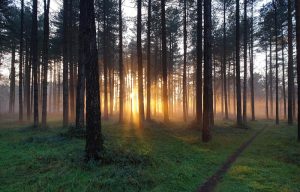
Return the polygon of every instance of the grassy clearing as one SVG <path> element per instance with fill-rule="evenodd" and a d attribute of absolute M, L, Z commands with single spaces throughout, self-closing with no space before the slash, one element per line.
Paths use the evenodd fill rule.
<path fill-rule="evenodd" d="M 297 133 L 296 126 L 288 126 L 285 122 L 276 127 L 273 122 L 269 122 L 266 130 L 260 135 L 256 139 L 242 155 L 238 158 L 236 162 L 225 176 L 222 182 L 217 187 L 216 191 L 229 192 L 235 191 L 244 192 L 252 191 L 275 192 L 296 192 L 300 191 L 300 143 L 296 141 L 296 137 Z"/>
<path fill-rule="evenodd" d="M 200 141 L 201 135 L 200 131 L 188 129 L 186 125 L 180 123 L 165 125 L 157 123 L 148 123 L 143 130 L 138 129 L 127 125 L 121 126 L 113 122 L 104 122 L 103 128 L 106 150 L 105 161 L 100 164 L 93 163 L 87 164 L 83 163 L 84 149 L 84 139 L 68 139 L 60 135 L 68 130 L 59 126 L 61 122 L 51 122 L 49 129 L 43 131 L 33 130 L 30 126 L 13 123 L 13 119 L 0 122 L 0 191 L 109 191 L 193 191 L 210 176 L 241 143 L 252 135 L 255 130 L 244 130 L 231 128 L 232 122 L 218 122 L 213 132 L 213 141 L 208 144 L 204 144 Z"/>

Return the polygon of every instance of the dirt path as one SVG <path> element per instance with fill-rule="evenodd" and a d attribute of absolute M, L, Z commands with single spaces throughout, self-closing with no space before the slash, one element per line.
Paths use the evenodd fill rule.
<path fill-rule="evenodd" d="M 209 179 L 207 179 L 205 183 L 196 190 L 199 192 L 212 192 L 215 187 L 219 182 L 231 166 L 241 154 L 253 141 L 265 128 L 262 128 L 262 129 L 258 131 L 248 140 L 241 145 L 225 162 Z"/>

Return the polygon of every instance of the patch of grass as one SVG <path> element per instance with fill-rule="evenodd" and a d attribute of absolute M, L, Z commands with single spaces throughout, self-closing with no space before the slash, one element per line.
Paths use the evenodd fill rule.
<path fill-rule="evenodd" d="M 273 122 L 268 122 L 267 128 L 254 141 L 244 153 L 238 158 L 236 162 L 225 176 L 222 182 L 217 187 L 216 191 L 229 192 L 234 191 L 247 192 L 245 191 L 281 192 L 285 191 L 288 192 L 293 192 L 300 191 L 300 143 L 296 141 L 297 130 L 296 126 L 289 126 L 285 123 L 280 124 L 279 126 L 275 126 Z"/>
<path fill-rule="evenodd" d="M 7 122 L 0 122 L 0 191 L 115 191 L 194 191 L 209 177 L 214 173 L 230 154 L 255 132 L 255 128 L 247 130 L 232 128 L 233 122 L 216 122 L 217 126 L 213 131 L 213 140 L 209 143 L 201 143 L 201 131 L 188 129 L 186 124 L 176 123 L 170 123 L 166 124 L 154 122 L 147 122 L 143 130 L 130 125 L 120 125 L 111 121 L 103 121 L 103 132 L 105 140 L 105 151 L 102 162 L 84 163 L 84 152 L 85 142 L 82 138 L 66 137 L 61 133 L 66 133 L 68 129 L 61 127 L 61 122 L 52 121 L 48 130 L 38 130 L 30 128 L 30 124 L 16 124 L 11 120 Z"/>

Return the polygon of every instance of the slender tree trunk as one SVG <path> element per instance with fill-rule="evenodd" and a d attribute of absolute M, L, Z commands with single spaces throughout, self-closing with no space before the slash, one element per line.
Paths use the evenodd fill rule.
<path fill-rule="evenodd" d="M 147 29 L 147 104 L 146 119 L 149 120 L 151 119 L 151 5 L 151 0 L 148 0 L 148 12 Z"/>
<path fill-rule="evenodd" d="M 106 0 L 104 0 L 103 5 L 103 34 L 104 32 L 103 41 L 103 57 L 104 75 L 104 113 L 103 117 L 106 121 L 108 118 L 108 71 L 107 54 L 107 24 L 106 7 Z"/>
<path fill-rule="evenodd" d="M 109 73 L 110 87 L 110 116 L 113 116 L 114 100 L 114 69 L 112 66 Z"/>
<path fill-rule="evenodd" d="M 184 5 L 183 9 L 184 13 L 183 24 L 183 49 L 184 53 L 183 70 L 183 104 L 183 119 L 185 123 L 187 120 L 187 90 L 186 73 L 187 51 L 187 37 L 186 24 L 187 26 L 186 17 L 186 13 L 187 9 L 186 4 L 186 0 L 184 0 Z"/>
<path fill-rule="evenodd" d="M 119 0 L 119 74 L 120 82 L 119 99 L 119 122 L 121 123 L 124 121 L 123 116 L 123 109 L 124 91 L 124 77 L 123 60 L 123 38 L 122 34 L 123 30 L 122 13 L 122 0 Z"/>
<path fill-rule="evenodd" d="M 144 115 L 144 107 L 143 86 L 143 67 L 142 58 L 141 31 L 142 24 L 141 23 L 141 19 L 142 9 L 141 11 L 142 4 L 141 0 L 138 0 L 137 13 L 137 48 L 138 66 L 138 94 L 139 112 L 139 126 L 142 127 L 143 127 Z M 163 1 L 165 0 L 161 0 Z"/>
<path fill-rule="evenodd" d="M 247 0 L 244 0 L 244 39 L 243 37 L 244 43 L 244 75 L 243 98 L 243 122 L 246 123 L 247 121 L 247 81 L 248 83 L 247 74 L 247 46 L 248 36 L 247 38 L 248 30 L 247 13 Z"/>
<path fill-rule="evenodd" d="M 299 106 L 300 96 L 300 62 L 300 2 L 297 0 L 295 1 L 296 17 L 296 39 L 297 57 L 297 81 L 298 87 L 297 85 L 298 101 L 298 135 L 298 140 L 300 143 L 300 110 Z"/>
<path fill-rule="evenodd" d="M 204 49 L 206 50 L 204 53 L 204 98 L 203 96 L 204 101 L 203 122 L 202 136 L 202 140 L 203 142 L 207 142 L 211 140 L 211 136 L 210 131 L 212 129 L 213 123 L 213 104 L 212 75 L 212 36 L 211 32 L 212 32 L 211 10 L 211 0 L 207 0 L 205 1 L 204 2 Z"/>
<path fill-rule="evenodd" d="M 213 61 L 213 93 L 214 91 L 213 97 L 214 103 L 213 107 L 214 105 L 213 110 L 214 108 L 213 112 L 214 110 L 214 116 L 216 116 L 217 102 L 217 96 L 216 92 L 217 94 L 216 88 L 217 90 L 216 85 L 216 63 L 215 59 L 213 59 L 214 63 Z"/>
<path fill-rule="evenodd" d="M 278 31 L 277 27 L 278 29 L 277 22 L 277 0 L 273 1 L 275 9 L 275 15 L 274 13 L 275 19 L 275 49 L 276 65 L 276 83 L 275 81 L 276 87 L 276 124 L 279 124 L 279 102 L 278 85 L 278 66 L 279 68 L 278 63 L 278 36 L 277 31 Z"/>
<path fill-rule="evenodd" d="M 60 112 L 61 95 L 61 67 L 62 66 L 58 65 L 58 79 L 57 90 L 58 88 L 57 93 L 57 111 Z"/>
<path fill-rule="evenodd" d="M 273 72 L 272 57 L 272 46 L 271 35 L 270 37 L 270 66 L 269 68 L 270 72 L 269 70 L 270 82 L 270 100 L 271 114 L 270 114 L 272 118 L 273 116 Z"/>
<path fill-rule="evenodd" d="M 68 13 L 68 27 L 67 31 L 69 40 L 68 41 L 68 49 L 69 69 L 70 74 L 69 79 L 69 105 L 70 109 L 69 113 L 70 121 L 73 122 L 74 122 L 75 110 L 75 78 L 74 74 L 75 68 L 74 63 L 75 65 L 74 58 L 73 48 L 74 46 L 74 34 L 73 29 L 74 31 L 73 20 L 73 13 L 74 15 L 73 8 L 73 0 L 69 0 Z"/>
<path fill-rule="evenodd" d="M 224 100 L 225 114 L 225 119 L 228 120 L 228 106 L 227 91 L 227 87 L 226 66 L 226 1 L 224 1 L 223 4 L 223 68 L 223 85 L 224 93 L 223 91 L 224 96 Z"/>
<path fill-rule="evenodd" d="M 30 111 L 31 106 L 30 103 L 30 86 L 31 66 L 31 54 L 29 48 L 29 38 L 27 38 L 26 41 L 26 51 L 25 68 L 25 87 L 24 92 L 25 90 L 25 95 L 26 101 L 25 99 L 26 107 L 26 111 L 27 121 L 31 120 L 30 119 L 31 114 Z"/>
<path fill-rule="evenodd" d="M 37 77 L 38 71 L 38 57 L 37 42 L 38 44 L 37 33 L 38 28 L 37 25 L 37 0 L 33 0 L 32 15 L 32 33 L 31 37 L 32 43 L 31 42 L 32 48 L 32 57 L 33 77 L 33 99 L 34 105 L 33 109 L 34 113 L 34 128 L 38 128 L 39 119 L 38 110 L 38 99 L 39 101 L 38 94 L 38 75 Z"/>
<path fill-rule="evenodd" d="M 265 72 L 265 83 L 266 99 L 266 118 L 269 119 L 269 104 L 268 106 L 269 102 L 269 97 L 268 93 L 269 93 L 268 76 L 268 62 L 267 57 L 268 59 L 267 49 L 266 52 L 266 57 L 265 61 L 266 59 L 266 64 L 265 69 L 266 67 Z"/>
<path fill-rule="evenodd" d="M 167 81 L 167 57 L 166 36 L 166 27 L 165 8 L 165 0 L 161 0 L 161 16 L 162 34 L 162 69 L 163 87 L 163 107 L 164 121 L 167 122 L 169 121 L 168 104 L 168 100 Z"/>
<path fill-rule="evenodd" d="M 227 79 L 228 91 L 227 90 L 228 97 L 228 114 L 232 113 L 231 112 L 231 98 L 232 100 L 231 95 L 231 77 L 230 73 L 231 69 L 231 62 L 229 62 L 228 67 L 228 75 Z M 229 120 L 229 117 L 228 118 Z"/>
<path fill-rule="evenodd" d="M 75 120 L 77 130 L 83 130 L 84 128 L 84 107 L 85 107 L 84 103 L 85 83 L 85 66 L 87 61 L 85 60 L 84 47 L 83 48 L 84 44 L 83 41 L 79 41 L 80 45 L 79 46 L 79 54 L 78 73 L 77 89 L 76 104 L 76 122 Z M 84 36 L 84 34 L 79 34 L 80 37 Z M 83 29 L 81 32 L 84 33 Z"/>
<path fill-rule="evenodd" d="M 282 35 L 281 46 L 282 50 L 281 48 L 282 54 L 282 91 L 284 110 L 284 118 L 285 120 L 287 116 L 286 109 L 286 91 L 285 76 L 285 62 L 284 55 L 285 57 L 284 52 L 284 42 L 283 27 L 282 29 Z"/>
<path fill-rule="evenodd" d="M 292 0 L 288 0 L 288 124 L 293 124 L 293 102 L 294 86 L 294 82 L 293 55 L 293 42 L 292 35 L 293 31 L 292 20 Z"/>
<path fill-rule="evenodd" d="M 68 60 L 69 62 L 68 47 L 69 42 L 68 37 L 68 20 L 69 22 L 68 14 L 68 10 L 69 0 L 64 0 L 63 3 L 63 10 L 64 8 L 63 15 L 63 126 L 66 127 L 68 126 L 69 118 L 69 90 L 68 75 L 69 67 Z"/>
<path fill-rule="evenodd" d="M 9 107 L 9 113 L 14 113 L 15 107 L 15 78 L 16 74 L 15 69 L 15 57 L 16 47 L 14 41 L 12 44 L 12 49 L 11 64 L 10 81 L 10 90 Z"/>
<path fill-rule="evenodd" d="M 201 128 L 202 122 L 202 0 L 197 0 L 197 58 L 196 77 L 196 119 L 197 123 Z"/>
<path fill-rule="evenodd" d="M 254 47 L 253 43 L 254 29 L 254 21 L 253 14 L 254 16 L 253 9 L 254 5 L 254 0 L 252 0 L 251 5 L 251 37 L 251 47 L 250 64 L 250 80 L 251 98 L 251 120 L 254 121 L 255 121 L 255 107 L 254 84 L 254 60 L 253 51 Z"/>
<path fill-rule="evenodd" d="M 47 95 L 48 97 L 47 89 L 47 85 L 48 67 L 48 55 L 49 37 L 49 16 L 50 0 L 44 0 L 44 31 L 43 50 L 43 80 L 42 91 L 43 89 L 42 96 L 42 128 L 46 129 L 47 110 Z"/>
<path fill-rule="evenodd" d="M 101 130 L 101 121 L 100 104 L 99 81 L 98 56 L 96 42 L 96 29 L 95 25 L 94 0 L 81 0 L 80 3 L 80 43 L 80 50 L 83 50 L 82 56 L 80 61 L 83 62 L 79 65 L 84 65 L 86 72 L 86 118 L 87 123 L 86 132 L 86 160 L 100 160 L 100 154 L 103 150 L 103 140 Z"/>
<path fill-rule="evenodd" d="M 240 75 L 240 19 L 239 0 L 236 0 L 236 107 L 237 119 L 237 123 L 240 127 L 242 123 L 241 108 L 241 94 Z"/>
<path fill-rule="evenodd" d="M 20 37 L 20 41 L 19 58 L 19 121 L 23 121 L 23 42 L 24 24 L 24 0 L 21 0 L 21 24 Z"/>

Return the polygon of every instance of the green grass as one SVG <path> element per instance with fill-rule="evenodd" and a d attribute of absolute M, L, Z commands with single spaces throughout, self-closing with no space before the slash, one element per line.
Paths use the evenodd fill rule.
<path fill-rule="evenodd" d="M 296 141 L 297 131 L 296 126 L 289 126 L 285 123 L 283 123 L 278 126 L 274 126 L 274 122 L 269 122 L 267 127 L 262 134 L 257 137 L 254 141 L 237 160 L 235 164 L 231 168 L 217 188 L 216 191 L 225 192 L 237 191 L 242 192 L 254 191 L 273 192 L 300 192 L 300 143 Z"/>
<path fill-rule="evenodd" d="M 210 177 L 227 158 L 236 149 L 257 130 L 261 128 L 266 123 L 254 123 L 249 130 L 233 128 L 233 122 L 217 121 L 213 133 L 212 142 L 205 144 L 201 142 L 201 131 L 189 129 L 187 125 L 180 123 L 172 123 L 165 125 L 158 123 L 148 123 L 143 130 L 126 125 L 121 126 L 111 121 L 103 123 L 103 131 L 106 150 L 103 163 L 83 163 L 85 141 L 81 139 L 72 139 L 63 137 L 61 133 L 66 133 L 67 129 L 61 127 L 61 122 L 51 121 L 49 129 L 45 130 L 35 130 L 27 125 L 14 123 L 14 119 L 0 120 L 0 191 L 106 191 L 195 191 L 206 179 Z M 285 166 L 292 166 L 287 170 L 279 169 L 276 177 L 281 178 L 285 186 L 291 184 L 290 189 L 296 189 L 299 176 L 291 178 L 300 169 L 296 167 L 299 157 L 299 145 L 295 146 L 295 142 L 289 137 L 295 132 L 295 128 L 291 128 L 292 130 L 281 135 L 281 129 L 275 129 L 280 132 L 266 130 L 263 134 L 271 138 L 258 137 L 259 141 L 263 138 L 267 140 L 268 146 L 267 156 L 278 155 L 277 151 L 271 151 L 273 147 L 280 148 L 270 140 L 280 140 L 286 138 L 286 142 L 281 149 L 281 158 L 288 154 L 290 159 L 297 161 L 292 164 L 286 159 L 282 161 Z M 238 171 L 246 174 L 254 169 L 251 164 L 243 166 Z M 269 180 L 267 172 L 276 174 L 271 166 L 266 168 L 265 172 L 260 179 Z M 225 181 L 220 185 L 232 192 L 230 176 L 225 176 L 229 181 L 229 187 Z M 234 180 L 234 186 L 246 185 L 242 180 Z M 261 151 L 255 159 L 264 158 Z M 251 175 L 251 179 L 254 183 L 256 176 Z M 294 179 L 293 184 L 285 181 Z M 298 158 L 292 159 L 296 153 Z M 256 145 L 265 145 L 263 144 L 252 143 Z M 234 172 L 229 173 L 235 177 Z"/>

